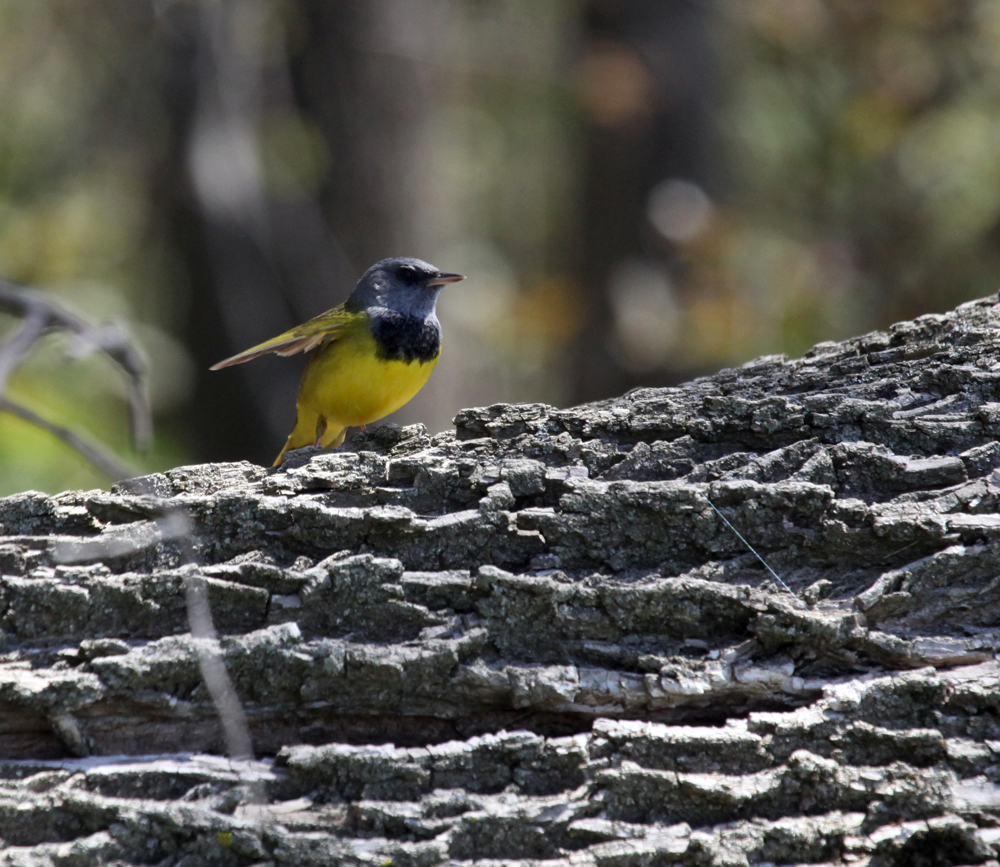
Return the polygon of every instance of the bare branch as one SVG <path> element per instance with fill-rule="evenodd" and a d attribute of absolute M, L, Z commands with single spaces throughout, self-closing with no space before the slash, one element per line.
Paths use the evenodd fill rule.
<path fill-rule="evenodd" d="M 114 361 L 128 375 L 128 395 L 132 438 L 137 448 L 143 450 L 148 447 L 152 432 L 152 420 L 147 381 L 148 365 L 143 355 L 120 323 L 109 322 L 94 326 L 65 309 L 44 293 L 0 279 L 0 310 L 24 319 L 25 323 L 13 338 L 0 347 L 0 394 L 11 372 L 22 360 L 32 345 L 44 332 L 54 329 L 63 329 L 75 335 L 80 346 L 87 348 L 78 355 L 94 350 L 101 351 Z"/>
<path fill-rule="evenodd" d="M 22 324 L 9 339 L 0 345 L 0 411 L 10 413 L 54 435 L 115 481 L 134 474 L 130 468 L 110 452 L 70 431 L 43 418 L 27 408 L 2 397 L 10 376 L 24 360 L 31 349 L 44 334 L 55 329 L 65 330 L 74 335 L 74 353 L 78 358 L 95 350 L 103 352 L 127 373 L 131 429 L 133 441 L 143 451 L 150 443 L 152 432 L 152 415 L 148 393 L 146 360 L 120 323 L 108 322 L 94 326 L 62 307 L 44 293 L 0 279 L 0 311 L 22 318 Z"/>
<path fill-rule="evenodd" d="M 30 410 L 5 398 L 0 395 L 0 412 L 7 412 L 55 436 L 78 453 L 113 480 L 129 478 L 135 475 L 135 471 L 109 451 L 82 438 L 72 431 L 48 421 Z"/>
<path fill-rule="evenodd" d="M 9 377 L 33 345 L 44 332 L 48 324 L 48 318 L 45 311 L 39 308 L 33 308 L 27 311 L 19 329 L 8 341 L 0 345 L 0 395 L 5 391 Z"/>

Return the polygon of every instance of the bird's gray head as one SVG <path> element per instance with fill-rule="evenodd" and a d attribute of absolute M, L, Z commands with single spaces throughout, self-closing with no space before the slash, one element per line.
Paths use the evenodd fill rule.
<path fill-rule="evenodd" d="M 361 278 L 347 303 L 348 309 L 374 312 L 379 308 L 394 311 L 406 316 L 423 320 L 433 314 L 436 301 L 441 289 L 444 285 L 465 279 L 462 275 L 442 272 L 428 263 L 415 258 L 397 257 L 382 260 L 370 267 Z"/>

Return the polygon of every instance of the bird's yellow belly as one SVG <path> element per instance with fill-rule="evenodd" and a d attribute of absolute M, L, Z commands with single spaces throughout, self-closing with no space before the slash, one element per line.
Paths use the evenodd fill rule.
<path fill-rule="evenodd" d="M 437 358 L 425 363 L 382 360 L 377 357 L 375 342 L 366 329 L 364 334 L 358 334 L 350 339 L 334 341 L 319 351 L 309 362 L 303 374 L 298 397 L 299 406 L 326 418 L 331 425 L 349 427 L 367 424 L 390 414 L 408 402 L 428 380 L 437 362 Z"/>

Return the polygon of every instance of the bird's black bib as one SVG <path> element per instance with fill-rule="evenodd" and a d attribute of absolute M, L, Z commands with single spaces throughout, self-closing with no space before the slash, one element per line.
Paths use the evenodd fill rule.
<path fill-rule="evenodd" d="M 441 338 L 441 327 L 436 318 L 420 319 L 391 310 L 382 309 L 370 322 L 371 331 L 377 346 L 377 357 L 383 360 L 427 363 L 435 359 L 440 354 Z"/>

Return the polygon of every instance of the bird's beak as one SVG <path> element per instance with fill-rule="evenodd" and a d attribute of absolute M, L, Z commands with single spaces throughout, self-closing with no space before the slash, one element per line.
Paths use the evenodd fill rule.
<path fill-rule="evenodd" d="M 452 273 L 439 273 L 434 277 L 427 281 L 426 285 L 430 287 L 441 286 L 448 284 L 455 283 L 465 279 L 464 275 Z"/>

